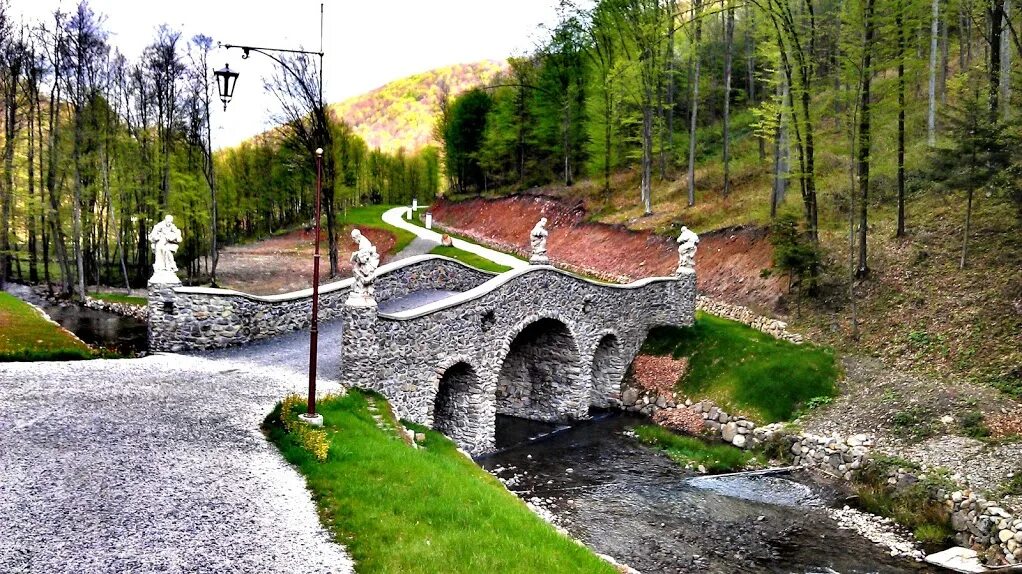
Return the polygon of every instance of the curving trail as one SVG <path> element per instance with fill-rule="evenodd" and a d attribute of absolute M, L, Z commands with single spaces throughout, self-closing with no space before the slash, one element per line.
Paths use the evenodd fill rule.
<path fill-rule="evenodd" d="M 459 239 L 452 238 L 453 246 L 464 251 L 478 255 L 496 263 L 513 268 L 527 267 L 529 263 L 511 255 Z M 383 213 L 382 218 L 384 223 L 413 233 L 419 238 L 439 244 L 441 240 L 441 234 L 410 223 L 403 219 L 402 215 L 407 211 L 408 207 L 395 207 Z"/>

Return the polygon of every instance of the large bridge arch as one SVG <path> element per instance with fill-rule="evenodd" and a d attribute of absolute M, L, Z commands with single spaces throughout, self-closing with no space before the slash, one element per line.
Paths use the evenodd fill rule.
<path fill-rule="evenodd" d="M 512 328 L 502 342 L 494 368 L 496 372 L 496 413 L 531 419 L 552 421 L 581 418 L 586 415 L 588 387 L 582 376 L 581 346 L 571 321 L 556 312 L 530 315 Z"/>

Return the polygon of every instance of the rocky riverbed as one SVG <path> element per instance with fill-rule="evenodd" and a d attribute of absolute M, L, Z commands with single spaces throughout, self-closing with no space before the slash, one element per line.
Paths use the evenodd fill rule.
<path fill-rule="evenodd" d="M 588 546 L 645 574 L 703 572 L 711 573 L 836 572 L 844 574 L 879 572 L 895 574 L 934 571 L 914 560 L 918 553 L 903 531 L 884 521 L 844 510 L 837 493 L 803 475 L 780 477 L 696 477 L 657 451 L 642 445 L 629 436 L 626 430 L 641 419 L 614 415 L 606 420 L 582 423 L 534 442 L 527 442 L 482 459 L 481 463 L 542 515 Z M 502 434 L 521 439 L 522 432 Z M 900 557 L 908 551 L 913 557 Z"/>

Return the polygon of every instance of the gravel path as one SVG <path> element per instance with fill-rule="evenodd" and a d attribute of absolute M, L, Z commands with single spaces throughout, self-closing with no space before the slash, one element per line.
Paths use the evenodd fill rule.
<path fill-rule="evenodd" d="M 416 237 L 403 249 L 392 258 L 389 262 L 397 261 L 414 256 L 427 254 L 441 243 L 428 238 Z"/>
<path fill-rule="evenodd" d="M 352 572 L 352 561 L 321 525 L 303 479 L 262 436 L 258 426 L 277 400 L 289 390 L 302 391 L 307 383 L 308 333 L 297 334 L 242 349 L 194 356 L 157 355 L 139 359 L 41 363 L 0 364 L 0 558 L 0 572 Z M 337 363 L 329 358 L 341 326 L 327 323 L 321 332 L 321 373 L 335 379 Z M 336 382 L 321 380 L 321 393 L 338 389 Z"/>
<path fill-rule="evenodd" d="M 432 303 L 460 293 L 456 291 L 442 290 L 420 290 L 405 296 L 389 300 L 384 302 L 379 305 L 379 312 L 384 313 L 394 313 L 408 310 Z"/>

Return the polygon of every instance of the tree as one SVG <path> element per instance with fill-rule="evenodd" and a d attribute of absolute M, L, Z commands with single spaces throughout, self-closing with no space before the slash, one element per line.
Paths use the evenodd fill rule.
<path fill-rule="evenodd" d="M 492 104 L 490 96 L 482 90 L 474 89 L 461 94 L 453 103 L 450 110 L 450 120 L 444 137 L 446 165 L 447 172 L 453 177 L 455 190 L 462 193 L 474 190 L 481 190 L 485 185 L 485 175 L 479 163 L 479 154 L 486 126 L 487 114 Z"/>
<path fill-rule="evenodd" d="M 700 48 L 702 21 L 701 6 L 701 0 L 693 0 L 692 7 L 692 19 L 694 23 L 694 30 L 692 38 L 692 45 L 691 66 L 693 70 L 692 75 L 690 114 L 689 141 L 688 166 L 688 207 L 695 206 L 695 177 L 696 133 L 698 114 L 699 88 L 700 78 Z"/>
<path fill-rule="evenodd" d="M 873 73 L 872 56 L 875 28 L 874 16 L 875 0 L 864 0 L 864 12 L 863 16 L 864 30 L 862 64 L 860 76 L 860 98 L 858 140 L 858 171 L 857 176 L 860 193 L 859 250 L 858 264 L 856 273 L 858 277 L 865 277 L 869 271 L 867 259 L 868 209 L 868 196 L 871 156 L 871 101 L 870 96 Z"/>
<path fill-rule="evenodd" d="M 989 104 L 984 102 L 980 94 L 978 78 L 972 75 L 964 80 L 968 83 L 960 87 L 960 104 L 949 106 L 949 110 L 945 117 L 951 136 L 948 146 L 935 149 L 930 155 L 929 175 L 942 188 L 948 191 L 966 189 L 966 205 L 963 229 L 960 269 L 964 269 L 967 264 L 968 245 L 974 195 L 977 190 L 984 188 L 996 180 L 998 175 L 1014 167 L 1013 152 L 1022 141 L 998 116 L 990 114 Z"/>
<path fill-rule="evenodd" d="M 730 114 L 731 92 L 733 49 L 734 27 L 734 6 L 728 5 L 726 12 L 726 17 L 724 29 L 725 41 L 724 97 L 723 128 L 723 196 L 727 197 L 730 190 Z"/>

